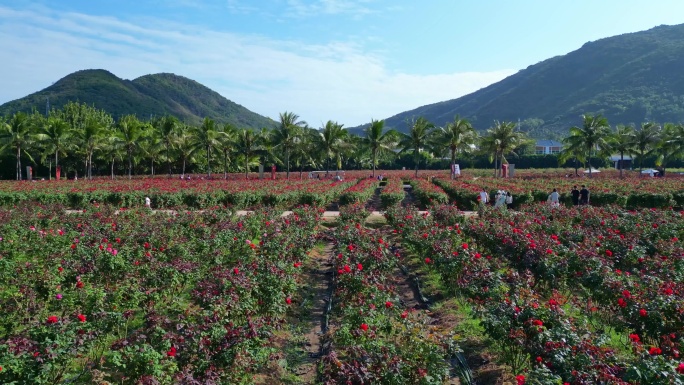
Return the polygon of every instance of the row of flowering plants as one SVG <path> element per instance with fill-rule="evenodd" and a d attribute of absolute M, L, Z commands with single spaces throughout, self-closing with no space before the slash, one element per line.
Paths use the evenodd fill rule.
<path fill-rule="evenodd" d="M 310 207 L 296 209 L 293 215 L 281 219 L 280 212 L 263 211 L 244 217 L 235 217 L 222 209 L 170 215 L 153 214 L 145 210 L 124 210 L 115 215 L 115 208 L 106 206 L 74 215 L 65 214 L 64 208 L 21 205 L 11 210 L 0 210 L 0 307 L 4 315 L 0 319 L 0 384 L 106 383 L 131 384 L 221 383 L 248 384 L 274 353 L 273 333 L 283 326 L 286 312 L 301 285 L 300 266 L 307 256 L 320 212 Z"/>
<path fill-rule="evenodd" d="M 365 178 L 357 180 L 359 182 L 342 191 L 339 197 L 339 204 L 344 205 L 367 202 L 375 192 L 380 182 L 374 178 Z"/>
<path fill-rule="evenodd" d="M 363 228 L 353 212 L 343 216 L 332 237 L 336 243 L 336 251 L 332 258 L 335 271 L 331 327 L 328 333 L 330 348 L 322 362 L 323 382 L 327 384 L 443 384 L 450 376 L 450 367 L 447 360 L 456 350 L 450 337 L 435 332 L 426 313 L 403 306 L 396 288 L 397 261 L 399 256 L 378 231 L 374 231 Z"/>
<path fill-rule="evenodd" d="M 552 177 L 548 178 L 515 179 L 484 178 L 451 180 L 443 178 L 435 178 L 434 181 L 447 192 L 452 200 L 462 206 L 468 207 L 475 203 L 479 192 L 484 189 L 493 197 L 497 190 L 505 190 L 512 193 L 515 206 L 536 202 L 546 201 L 548 196 L 554 188 L 559 192 L 561 202 L 567 205 L 572 205 L 571 189 L 576 186 L 586 185 L 591 193 L 590 200 L 591 205 L 596 206 L 616 205 L 626 208 L 665 208 L 673 206 L 684 207 L 684 181 L 681 177 L 665 178 L 594 179 L 580 179 Z"/>
<path fill-rule="evenodd" d="M 142 205 L 145 197 L 150 197 L 153 208 L 184 208 L 203 209 L 216 206 L 224 206 L 240 209 L 258 207 L 264 205 L 280 208 L 288 208 L 303 204 L 322 206 L 335 200 L 343 190 L 355 184 L 356 180 L 342 181 L 309 179 L 301 180 L 208 180 L 196 179 L 188 180 L 166 179 L 136 179 L 132 180 L 101 180 L 13 182 L 0 182 L 0 206 L 9 206 L 28 201 L 40 204 L 58 204 L 73 208 L 84 208 L 95 202 L 123 207 L 138 207 Z"/>
<path fill-rule="evenodd" d="M 511 366 L 520 383 L 619 384 L 684 384 L 684 365 L 680 356 L 683 305 L 681 294 L 682 251 L 679 239 L 683 224 L 680 214 L 669 211 L 624 212 L 616 209 L 595 209 L 590 212 L 532 206 L 517 215 L 487 209 L 486 217 L 463 222 L 446 221 L 445 208 L 434 208 L 440 215 L 415 216 L 411 211 L 388 212 L 388 219 L 403 237 L 406 246 L 439 274 L 454 294 L 467 298 L 475 305 L 485 331 L 499 346 L 502 360 Z M 610 329 L 617 331 L 619 342 L 610 340 Z"/>
<path fill-rule="evenodd" d="M 387 208 L 399 205 L 404 200 L 405 196 L 404 188 L 404 184 L 402 179 L 398 177 L 394 177 L 390 176 L 389 178 L 385 179 L 386 183 L 382 190 L 380 194 L 380 198 L 381 202 L 383 208 Z"/>
<path fill-rule="evenodd" d="M 449 202 L 449 198 L 442 188 L 431 182 L 431 178 L 410 178 L 409 183 L 412 187 L 412 191 L 414 195 L 423 206 L 428 206 L 441 204 L 445 204 Z"/>

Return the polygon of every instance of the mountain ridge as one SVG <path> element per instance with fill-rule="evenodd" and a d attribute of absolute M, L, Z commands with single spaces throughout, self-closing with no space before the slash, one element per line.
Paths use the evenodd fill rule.
<path fill-rule="evenodd" d="M 672 26 L 661 25 L 648 30 L 609 37 L 586 43 L 578 49 L 563 55 L 555 56 L 527 67 L 504 79 L 465 96 L 423 106 L 385 118 L 386 127 L 397 129 L 404 132 L 408 130 L 407 121 L 422 116 L 439 126 L 451 121 L 456 114 L 469 119 L 478 130 L 484 130 L 492 126 L 494 120 L 521 121 L 521 129 L 534 137 L 555 138 L 565 135 L 569 127 L 581 124 L 581 115 L 602 113 L 613 124 L 639 124 L 646 121 L 669 122 L 684 122 L 684 59 L 684 24 Z M 366 125 L 349 128 L 353 132 L 360 132 Z"/>
<path fill-rule="evenodd" d="M 271 127 L 275 124 L 273 120 L 255 113 L 223 96 L 194 80 L 170 73 L 163 73 L 143 75 L 132 80 L 122 79 L 105 69 L 88 69 L 74 72 L 63 77 L 48 87 L 24 97 L 0 105 L 0 115 L 9 115 L 18 111 L 28 112 L 35 108 L 40 111 L 49 97 L 50 107 L 59 108 L 70 101 L 83 102 L 108 112 L 115 118 L 133 113 L 142 119 L 153 116 L 172 115 L 189 124 L 198 125 L 206 116 L 220 123 L 230 123 L 240 127 L 259 129 L 263 127 Z"/>

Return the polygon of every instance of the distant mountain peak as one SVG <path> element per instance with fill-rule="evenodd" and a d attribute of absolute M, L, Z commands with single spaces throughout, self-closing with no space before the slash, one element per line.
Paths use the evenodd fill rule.
<path fill-rule="evenodd" d="M 132 114 L 142 117 L 172 115 L 189 124 L 200 124 L 204 117 L 208 117 L 220 123 L 230 123 L 238 127 L 253 128 L 271 127 L 276 123 L 268 118 L 257 114 L 231 101 L 196 81 L 173 73 L 160 73 L 141 76 L 131 81 L 122 79 L 105 69 L 84 69 L 67 75 L 43 90 L 0 106 L 0 115 L 9 115 L 18 111 L 30 111 L 35 108 L 43 110 L 47 96 L 53 108 L 59 108 L 70 101 L 84 102 L 106 111 L 116 117 Z"/>
<path fill-rule="evenodd" d="M 465 96 L 416 108 L 385 119 L 385 127 L 407 131 L 407 120 L 421 116 L 440 126 L 452 121 L 455 115 L 469 119 L 478 130 L 487 130 L 495 121 L 521 121 L 522 129 L 539 138 L 552 138 L 566 135 L 568 128 L 581 123 L 581 115 L 588 113 L 605 115 L 611 124 L 639 124 L 645 121 L 684 122 L 684 59 L 684 24 L 671 26 L 663 25 L 644 31 L 609 37 L 586 43 L 580 48 L 565 55 L 553 57 L 528 67 L 496 83 Z M 357 133 L 362 127 L 349 129 Z"/>

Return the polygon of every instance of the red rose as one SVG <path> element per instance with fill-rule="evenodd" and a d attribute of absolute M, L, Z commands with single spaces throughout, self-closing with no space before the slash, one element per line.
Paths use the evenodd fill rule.
<path fill-rule="evenodd" d="M 82 314 L 78 314 L 77 316 L 80 322 L 82 323 L 86 322 L 86 316 Z"/>
<path fill-rule="evenodd" d="M 177 351 L 175 347 L 172 346 L 167 353 L 166 353 L 168 357 L 175 357 Z"/>
<path fill-rule="evenodd" d="M 47 323 L 49 324 L 53 324 L 58 322 L 58 317 L 56 316 L 49 316 L 47 319 Z"/>
<path fill-rule="evenodd" d="M 367 324 L 363 323 L 360 325 L 360 329 L 364 331 L 367 331 L 369 327 L 368 326 Z"/>

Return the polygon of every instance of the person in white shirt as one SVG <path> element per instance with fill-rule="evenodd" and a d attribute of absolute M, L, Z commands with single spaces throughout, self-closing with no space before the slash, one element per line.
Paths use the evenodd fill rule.
<path fill-rule="evenodd" d="M 556 189 L 553 189 L 553 192 L 548 196 L 547 201 L 548 202 L 549 202 L 552 207 L 558 207 L 559 205 L 559 195 Z"/>
<path fill-rule="evenodd" d="M 479 193 L 480 201 L 481 203 L 486 204 L 489 202 L 489 196 L 485 189 L 483 188 L 481 192 Z"/>
<path fill-rule="evenodd" d="M 513 202 L 513 198 L 510 192 L 507 192 L 506 195 L 505 202 L 507 206 L 508 209 L 512 209 Z"/>
<path fill-rule="evenodd" d="M 147 208 L 151 208 L 151 199 L 149 197 L 145 197 L 145 205 Z"/>

